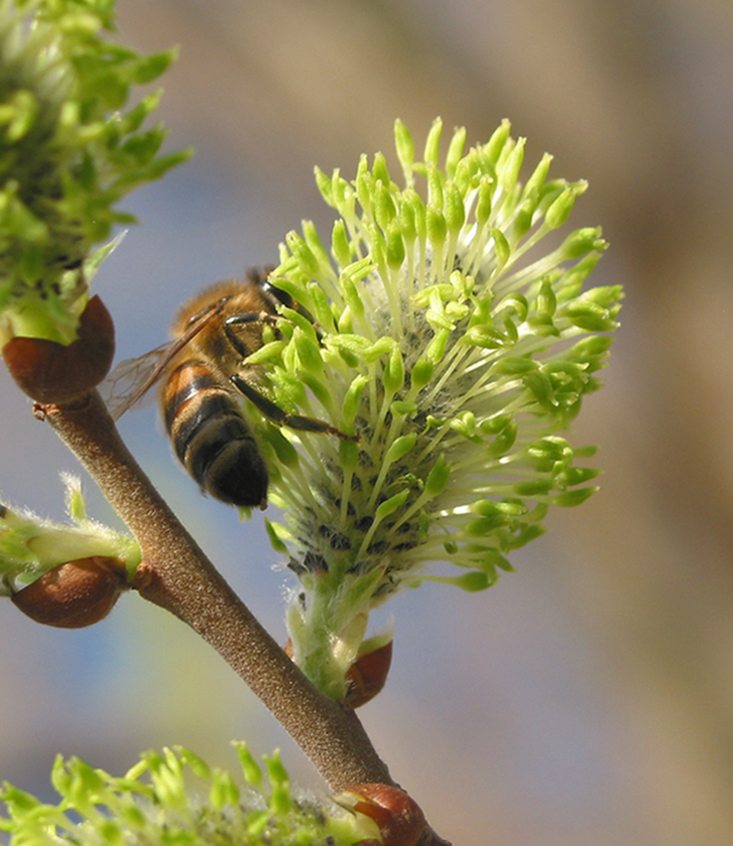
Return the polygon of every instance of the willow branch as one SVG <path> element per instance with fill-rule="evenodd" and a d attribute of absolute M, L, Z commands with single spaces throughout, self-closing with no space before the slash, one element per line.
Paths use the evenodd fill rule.
<path fill-rule="evenodd" d="M 144 557 L 133 585 L 144 598 L 172 612 L 201 635 L 220 654 L 270 710 L 318 770 L 334 793 L 364 782 L 393 784 L 386 765 L 381 761 L 355 713 L 320 693 L 268 634 L 203 553 L 149 481 L 125 445 L 96 390 L 72 405 L 46 405 L 40 407 L 50 425 L 78 458 L 139 543 Z"/>

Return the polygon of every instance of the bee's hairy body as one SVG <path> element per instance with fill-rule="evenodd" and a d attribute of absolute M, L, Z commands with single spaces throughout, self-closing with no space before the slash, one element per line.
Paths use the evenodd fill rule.
<path fill-rule="evenodd" d="M 263 326 L 276 326 L 279 306 L 287 306 L 312 319 L 286 292 L 269 284 L 264 275 L 253 271 L 243 280 L 226 280 L 207 288 L 182 307 L 172 327 L 173 341 L 140 357 L 121 362 L 101 387 L 114 420 L 143 401 L 152 386 L 161 381 L 160 402 L 165 426 L 179 460 L 203 490 L 220 501 L 240 507 L 265 507 L 269 477 L 267 467 L 243 408 L 243 398 L 278 425 L 307 432 L 333 435 L 345 439 L 358 440 L 358 436 L 345 434 L 323 420 L 286 412 L 260 391 L 266 368 L 248 363 L 247 358 L 263 346 Z"/>
<path fill-rule="evenodd" d="M 254 368 L 243 364 L 244 357 L 262 346 L 262 323 L 266 315 L 276 315 L 275 307 L 258 280 L 249 278 L 219 283 L 203 291 L 183 307 L 173 327 L 174 336 L 182 335 L 196 320 L 202 319 L 223 302 L 220 313 L 212 317 L 171 362 L 161 391 L 161 403 L 166 429 L 178 457 L 188 472 L 203 489 L 220 501 L 242 507 L 263 506 L 266 501 L 268 481 L 267 468 L 250 427 L 243 414 L 241 400 L 230 380 L 235 371 L 253 377 Z M 227 319 L 242 315 L 258 318 L 236 326 L 228 333 L 225 329 Z M 232 342 L 232 333 L 236 333 L 237 347 Z"/>

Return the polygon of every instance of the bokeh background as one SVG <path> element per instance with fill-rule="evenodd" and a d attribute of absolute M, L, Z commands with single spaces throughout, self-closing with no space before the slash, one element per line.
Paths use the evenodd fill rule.
<path fill-rule="evenodd" d="M 555 154 L 552 174 L 591 182 L 570 220 L 574 226 L 602 224 L 611 245 L 592 281 L 627 286 L 623 320 L 603 391 L 589 398 L 572 436 L 575 443 L 599 443 L 598 464 L 606 469 L 601 491 L 582 508 L 552 514 L 549 533 L 513 558 L 517 570 L 485 594 L 466 595 L 442 586 L 427 586 L 393 601 L 397 649 L 388 687 L 361 715 L 394 775 L 423 804 L 437 830 L 461 846 L 621 846 L 722 846 L 733 842 L 733 215 L 733 6 L 729 0 L 450 0 L 119 0 L 121 37 L 144 52 L 181 44 L 181 59 L 167 77 L 161 116 L 171 131 L 171 147 L 196 146 L 199 155 L 162 182 L 140 190 L 126 205 L 142 218 L 94 283 L 117 321 L 120 358 L 137 355 L 163 341 L 173 309 L 205 283 L 275 259 L 278 242 L 306 216 L 329 232 L 331 218 L 312 182 L 312 165 L 353 175 L 360 152 L 392 151 L 392 121 L 401 116 L 420 145 L 434 116 L 467 128 L 470 143 L 485 141 L 504 116 L 526 137 L 528 170 L 546 150 Z M 51 799 L 48 774 L 55 752 L 74 754 L 120 775 L 145 748 L 183 743 L 221 766 L 236 766 L 229 739 L 245 737 L 258 755 L 279 745 L 296 779 L 318 787 L 319 779 L 265 710 L 206 644 L 161 611 L 129 595 L 105 623 L 74 633 L 35 626 L 6 602 L 0 609 L 0 777 Z M 120 430 L 150 475 L 228 578 L 276 637 L 285 640 L 282 594 L 286 579 L 266 541 L 260 517 L 241 525 L 233 511 L 203 498 L 174 463 L 153 408 L 123 417 Z M 0 487 L 5 497 L 58 519 L 63 513 L 59 470 L 75 470 L 74 462 L 2 372 Z M 91 515 L 114 522 L 99 494 L 86 482 Z"/>

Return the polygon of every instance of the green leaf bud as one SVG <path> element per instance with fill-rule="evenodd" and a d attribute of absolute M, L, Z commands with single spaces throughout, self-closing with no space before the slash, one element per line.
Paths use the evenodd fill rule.
<path fill-rule="evenodd" d="M 364 388 L 369 382 L 368 376 L 361 375 L 354 378 L 344 396 L 342 407 L 342 413 L 344 421 L 349 425 L 353 424 L 359 405 L 361 395 Z"/>
<path fill-rule="evenodd" d="M 431 164 L 437 166 L 439 159 L 439 148 L 443 125 L 441 118 L 436 118 L 433 122 L 427 137 L 424 150 L 424 160 L 427 165 Z"/>
<path fill-rule="evenodd" d="M 314 170 L 316 184 L 318 189 L 326 203 L 330 206 L 334 206 L 333 184 L 331 178 L 327 176 L 323 170 L 319 167 L 315 165 Z"/>
<path fill-rule="evenodd" d="M 341 440 L 339 443 L 339 459 L 341 464 L 345 471 L 349 472 L 353 472 L 358 465 L 359 455 L 358 445 L 354 441 L 348 440 Z"/>
<path fill-rule="evenodd" d="M 495 130 L 486 146 L 486 154 L 489 160 L 495 165 L 498 161 L 502 151 L 508 139 L 511 126 L 510 122 L 504 118 L 499 127 Z"/>
<path fill-rule="evenodd" d="M 321 241 L 317 231 L 312 221 L 305 219 L 302 223 L 302 230 L 307 244 L 314 256 L 320 268 L 328 265 L 329 262 L 328 255 Z M 312 276 L 317 276 L 317 273 L 313 273 Z"/>
<path fill-rule="evenodd" d="M 481 226 L 485 225 L 491 216 L 492 206 L 492 197 L 494 190 L 494 179 L 487 175 L 483 175 L 480 180 L 478 190 L 478 197 L 476 207 L 475 215 L 477 223 Z"/>
<path fill-rule="evenodd" d="M 405 258 L 405 246 L 402 235 L 401 227 L 398 220 L 392 220 L 387 229 L 387 245 L 386 250 L 387 258 L 387 262 L 390 268 L 396 269 L 402 266 Z"/>
<path fill-rule="evenodd" d="M 587 182 L 580 181 L 567 187 L 557 199 L 555 200 L 547 211 L 545 217 L 546 224 L 552 229 L 562 226 L 567 220 L 575 202 L 575 199 L 587 189 Z"/>
<path fill-rule="evenodd" d="M 451 584 L 467 592 L 478 592 L 486 589 L 494 583 L 495 579 L 492 580 L 489 575 L 483 572 L 473 571 L 462 576 L 440 579 L 443 581 Z"/>
<path fill-rule="evenodd" d="M 518 425 L 516 421 L 512 420 L 498 433 L 492 442 L 487 448 L 487 454 L 492 457 L 499 457 L 507 454 L 514 444 L 516 440 L 518 432 Z"/>
<path fill-rule="evenodd" d="M 329 407 L 332 402 L 332 396 L 326 383 L 316 375 L 305 371 L 300 371 L 299 375 L 303 383 L 308 389 L 324 407 Z"/>
<path fill-rule="evenodd" d="M 393 339 L 389 337 L 382 337 L 363 350 L 362 359 L 367 363 L 374 363 L 387 353 L 392 353 L 395 348 L 395 343 Z"/>
<path fill-rule="evenodd" d="M 535 400 L 542 406 L 546 408 L 554 407 L 556 403 L 554 399 L 552 382 L 546 373 L 537 370 L 526 374 L 522 377 L 523 384 L 532 394 Z"/>
<path fill-rule="evenodd" d="M 335 328 L 333 314 L 329 300 L 323 288 L 315 282 L 311 282 L 306 286 L 311 303 L 313 315 L 318 325 L 323 332 L 331 331 Z M 314 332 L 317 341 L 319 336 Z"/>
<path fill-rule="evenodd" d="M 522 375 L 537 370 L 539 366 L 536 361 L 527 357 L 513 357 L 509 356 L 501 359 L 495 364 L 495 373 L 505 375 Z"/>
<path fill-rule="evenodd" d="M 375 153 L 372 169 L 372 176 L 375 184 L 381 183 L 384 188 L 389 189 L 391 182 L 385 157 L 381 152 Z"/>
<path fill-rule="evenodd" d="M 491 228 L 490 233 L 495 245 L 496 255 L 496 261 L 497 269 L 501 270 L 508 260 L 511 254 L 511 249 L 507 240 L 502 231 L 496 228 Z"/>
<path fill-rule="evenodd" d="M 440 173 L 436 167 L 429 166 L 427 171 L 428 193 L 428 206 L 442 211 L 444 206 L 444 175 Z"/>
<path fill-rule="evenodd" d="M 600 332 L 607 332 L 616 328 L 616 323 L 608 309 L 595 303 L 581 300 L 579 298 L 562 309 L 562 315 L 570 320 L 575 325 L 587 331 Z"/>
<path fill-rule="evenodd" d="M 523 161 L 524 157 L 525 145 L 526 139 L 519 137 L 508 157 L 504 168 L 500 175 L 500 185 L 506 190 L 512 190 L 516 185 Z"/>
<path fill-rule="evenodd" d="M 606 335 L 594 335 L 580 340 L 567 350 L 565 354 L 570 361 L 587 362 L 599 357 L 604 356 L 609 350 L 613 343 L 613 338 Z"/>
<path fill-rule="evenodd" d="M 500 412 L 482 421 L 480 425 L 480 430 L 482 434 L 491 435 L 495 435 L 502 431 L 508 426 L 514 423 L 514 418 L 510 412 Z"/>
<path fill-rule="evenodd" d="M 359 319 L 363 318 L 365 310 L 364 305 L 359 294 L 355 283 L 346 269 L 340 276 L 340 283 L 343 296 L 353 316 Z"/>
<path fill-rule="evenodd" d="M 566 260 L 578 258 L 592 251 L 598 251 L 605 250 L 607 246 L 606 242 L 601 238 L 601 229 L 598 227 L 589 227 L 577 230 L 569 235 L 560 247 L 559 254 L 562 261 Z"/>
<path fill-rule="evenodd" d="M 277 525 L 265 517 L 265 526 L 271 545 L 275 551 L 284 554 L 286 554 L 288 550 L 286 545 L 280 538 L 277 531 Z"/>
<path fill-rule="evenodd" d="M 570 491 L 566 491 L 551 498 L 552 504 L 561 507 L 574 507 L 583 503 L 598 490 L 598 486 L 589 486 L 584 488 L 580 488 Z"/>
<path fill-rule="evenodd" d="M 240 798 L 240 793 L 233 779 L 229 773 L 217 771 L 213 773 L 211 778 L 212 784 L 209 793 L 209 801 L 212 807 L 216 811 L 220 811 L 228 804 L 235 807 L 239 804 Z"/>
<path fill-rule="evenodd" d="M 410 433 L 409 435 L 405 435 L 398 438 L 391 444 L 385 455 L 385 463 L 390 464 L 400 460 L 415 447 L 417 437 L 416 433 Z"/>
<path fill-rule="evenodd" d="M 545 152 L 526 184 L 523 193 L 524 197 L 538 196 L 546 180 L 553 157 Z"/>
<path fill-rule="evenodd" d="M 492 500 L 484 499 L 476 502 L 472 505 L 471 510 L 483 517 L 492 517 L 496 515 L 501 515 L 502 519 L 508 517 L 517 517 L 525 515 L 528 509 L 523 503 L 514 501 L 503 501 L 499 502 Z"/>
<path fill-rule="evenodd" d="M 446 185 L 445 192 L 445 218 L 448 231 L 453 234 L 457 234 L 465 222 L 465 209 L 463 199 L 455 185 L 450 182 Z"/>
<path fill-rule="evenodd" d="M 315 343 L 311 337 L 299 327 L 295 327 L 292 338 L 292 341 L 297 352 L 301 365 L 306 371 L 315 375 L 320 375 L 323 371 L 323 363 L 319 346 Z"/>
<path fill-rule="evenodd" d="M 565 471 L 565 481 L 568 486 L 574 486 L 585 483 L 597 477 L 600 471 L 594 468 L 578 467 L 568 467 Z"/>
<path fill-rule="evenodd" d="M 406 489 L 387 499 L 379 505 L 375 512 L 375 519 L 378 523 L 393 513 L 403 506 L 409 497 L 410 491 Z"/>
<path fill-rule="evenodd" d="M 393 415 L 398 415 L 414 417 L 417 414 L 419 407 L 415 401 L 393 401 L 390 405 L 390 410 Z"/>
<path fill-rule="evenodd" d="M 434 364 L 440 361 L 443 357 L 445 353 L 445 348 L 450 335 L 450 329 L 445 328 L 436 332 L 435 336 L 428 346 L 425 355 L 426 360 Z"/>
<path fill-rule="evenodd" d="M 319 268 L 319 264 L 318 260 L 304 239 L 293 230 L 286 235 L 286 242 L 291 253 L 298 263 L 300 269 L 306 277 L 312 277 L 317 276 Z"/>
<path fill-rule="evenodd" d="M 244 776 L 248 784 L 255 788 L 259 788 L 263 783 L 263 774 L 261 769 L 250 752 L 246 744 L 242 741 L 233 741 L 233 745 L 237 753 Z"/>
<path fill-rule="evenodd" d="M 512 228 L 512 238 L 514 242 L 520 241 L 530 230 L 534 221 L 534 217 L 537 207 L 536 197 L 528 197 L 522 201 L 516 214 Z"/>
<path fill-rule="evenodd" d="M 451 469 L 450 465 L 445 462 L 443 454 L 441 454 L 436 462 L 430 470 L 426 481 L 424 493 L 428 498 L 433 498 L 442 494 L 446 487 L 450 475 Z"/>
<path fill-rule="evenodd" d="M 354 183 L 357 199 L 363 210 L 366 218 L 371 218 L 373 213 L 372 204 L 372 199 L 373 177 L 369 171 L 368 162 L 366 155 L 361 155 Z"/>
<path fill-rule="evenodd" d="M 550 316 L 554 315 L 557 305 L 557 300 L 552 286 L 549 280 L 544 279 L 541 284 L 537 299 L 537 311 L 541 314 Z"/>
<path fill-rule="evenodd" d="M 401 351 L 398 347 L 394 346 L 391 350 L 388 360 L 383 373 L 383 381 L 385 389 L 388 393 L 393 394 L 397 393 L 402 387 L 404 383 L 404 364 Z"/>
<path fill-rule="evenodd" d="M 517 321 L 521 323 L 525 321 L 529 312 L 529 305 L 526 298 L 521 294 L 516 293 L 505 296 L 496 306 L 494 311 L 498 314 L 505 312 L 513 313 L 516 317 Z"/>
<path fill-rule="evenodd" d="M 271 786 L 270 808 L 276 813 L 281 816 L 286 815 L 290 810 L 292 803 L 289 786 L 289 777 L 279 757 L 279 753 L 276 750 L 272 757 L 266 757 L 265 761 Z"/>
<path fill-rule="evenodd" d="M 442 246 L 446 239 L 447 231 L 446 219 L 441 211 L 431 206 L 427 206 L 427 234 L 429 239 L 434 245 L 438 247 Z"/>
<path fill-rule="evenodd" d="M 367 227 L 372 248 L 372 257 L 375 264 L 381 272 L 386 262 L 386 244 L 384 236 L 380 229 L 375 224 L 371 224 Z"/>
<path fill-rule="evenodd" d="M 386 231 L 388 226 L 393 220 L 396 214 L 396 209 L 388 186 L 379 181 L 375 185 L 373 206 L 375 217 L 378 224 L 382 230 Z"/>
<path fill-rule="evenodd" d="M 417 226 L 415 216 L 415 211 L 414 202 L 405 197 L 399 207 L 399 218 L 400 228 L 405 241 L 409 244 L 413 241 L 417 235 Z"/>
<path fill-rule="evenodd" d="M 411 374 L 411 383 L 414 389 L 419 389 L 428 384 L 432 377 L 434 370 L 434 364 L 426 359 L 421 359 L 416 362 Z"/>
<path fill-rule="evenodd" d="M 467 135 L 465 127 L 460 127 L 455 130 L 450 142 L 449 148 L 446 156 L 445 169 L 446 175 L 450 180 L 454 177 L 458 163 L 462 159 Z"/>
<path fill-rule="evenodd" d="M 413 139 L 406 126 L 401 120 L 397 119 L 394 126 L 395 144 L 397 153 L 403 172 L 406 184 L 411 186 L 412 182 L 412 173 L 415 156 L 415 148 Z"/>
<path fill-rule="evenodd" d="M 553 486 L 552 481 L 547 479 L 537 479 L 537 480 L 522 482 L 513 486 L 513 491 L 517 496 L 526 497 L 531 497 L 544 496 L 550 493 Z"/>

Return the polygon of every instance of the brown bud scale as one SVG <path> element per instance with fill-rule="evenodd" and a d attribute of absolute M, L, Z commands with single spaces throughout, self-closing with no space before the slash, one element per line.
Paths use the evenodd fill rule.
<path fill-rule="evenodd" d="M 379 828 L 383 846 L 417 846 L 427 829 L 427 824 L 422 811 L 415 801 L 405 792 L 394 786 L 377 783 L 366 783 L 350 787 L 346 793 L 354 795 L 355 801 L 350 801 L 349 805 L 353 811 L 364 814 L 374 820 Z"/>
<path fill-rule="evenodd" d="M 65 628 L 78 628 L 91 625 L 103 619 L 111 610 L 125 586 L 126 572 L 124 562 L 120 559 L 102 556 L 94 556 L 65 563 L 47 572 L 34 582 L 12 596 L 12 602 L 24 613 L 38 623 Z"/>
<path fill-rule="evenodd" d="M 343 703 L 353 709 L 360 707 L 377 695 L 383 688 L 390 668 L 393 650 L 393 640 L 378 648 L 359 656 L 346 673 L 348 689 Z"/>
<path fill-rule="evenodd" d="M 6 343 L 2 350 L 2 355 L 8 369 L 20 388 L 33 399 L 42 404 L 66 404 L 82 396 L 98 385 L 108 373 L 113 359 L 115 346 L 113 320 L 99 297 L 94 295 L 89 301 L 81 316 L 77 332 L 78 338 L 68 345 L 44 339 L 16 336 Z"/>

